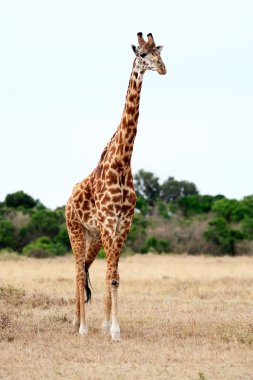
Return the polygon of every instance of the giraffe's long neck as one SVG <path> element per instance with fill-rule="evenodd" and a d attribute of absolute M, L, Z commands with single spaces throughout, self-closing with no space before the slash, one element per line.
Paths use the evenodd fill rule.
<path fill-rule="evenodd" d="M 134 62 L 132 71 L 130 77 L 125 103 L 125 105 L 122 116 L 121 121 L 117 130 L 111 141 L 107 147 L 111 162 L 115 160 L 119 163 L 122 168 L 123 169 L 130 166 L 131 159 L 135 137 L 136 136 L 138 119 L 139 113 L 139 106 L 142 83 L 144 71 L 139 67 L 136 59 Z"/>

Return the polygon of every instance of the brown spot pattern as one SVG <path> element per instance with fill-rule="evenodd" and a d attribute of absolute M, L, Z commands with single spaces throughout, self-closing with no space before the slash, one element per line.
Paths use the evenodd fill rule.
<path fill-rule="evenodd" d="M 76 318 L 79 323 L 85 323 L 84 290 L 87 283 L 85 268 L 89 268 L 97 255 L 101 246 L 105 249 L 107 261 L 105 306 L 105 318 L 109 320 L 112 306 L 111 287 L 112 281 L 119 283 L 118 263 L 121 250 L 131 225 L 136 199 L 130 165 L 134 141 L 136 134 L 139 111 L 139 105 L 142 82 L 139 68 L 135 61 L 130 78 L 123 115 L 119 126 L 102 153 L 98 166 L 85 180 L 75 186 L 66 206 L 66 222 L 72 248 L 76 262 Z"/>

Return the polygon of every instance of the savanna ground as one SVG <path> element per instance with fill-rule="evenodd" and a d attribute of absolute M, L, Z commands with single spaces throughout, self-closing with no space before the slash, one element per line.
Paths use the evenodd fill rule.
<path fill-rule="evenodd" d="M 52 259 L 12 258 L 1 254 L 0 265 L 0 379 L 111 379 L 230 379 L 253 379 L 253 257 L 214 257 L 175 255 L 159 256 L 151 255 L 127 257 L 121 259 L 120 264 L 121 283 L 119 293 L 119 313 L 122 335 L 122 342 L 111 342 L 110 337 L 100 332 L 102 317 L 105 270 L 105 260 L 96 260 L 91 270 L 91 281 L 94 289 L 92 303 L 89 309 L 89 335 L 83 338 L 75 332 L 71 324 L 74 311 L 74 264 L 71 256 Z"/>

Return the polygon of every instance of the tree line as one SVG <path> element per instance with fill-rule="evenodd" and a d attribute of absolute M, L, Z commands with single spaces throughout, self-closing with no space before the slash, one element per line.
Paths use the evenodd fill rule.
<path fill-rule="evenodd" d="M 179 181 L 170 176 L 162 184 L 154 173 L 142 170 L 134 175 L 135 190 L 137 195 L 136 211 L 133 220 L 132 226 L 124 247 L 125 252 L 140 253 L 154 252 L 161 253 L 180 252 L 236 255 L 242 253 L 253 254 L 253 195 L 247 196 L 240 200 L 228 199 L 222 195 L 212 196 L 199 194 L 195 184 L 187 181 Z M 24 255 L 40 257 L 63 255 L 70 251 L 70 245 L 66 228 L 64 214 L 64 206 L 51 210 L 21 190 L 7 195 L 4 201 L 0 203 L 0 251 L 15 251 Z M 104 257 L 104 251 L 100 250 L 99 256 Z"/>

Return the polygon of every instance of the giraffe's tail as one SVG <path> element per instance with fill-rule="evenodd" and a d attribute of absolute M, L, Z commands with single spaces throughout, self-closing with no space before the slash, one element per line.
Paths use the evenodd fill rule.
<path fill-rule="evenodd" d="M 92 287 L 90 279 L 89 272 L 88 268 L 85 267 L 86 279 L 86 283 L 85 287 L 86 293 L 86 299 L 85 303 L 90 303 L 91 301 L 91 289 Z"/>

